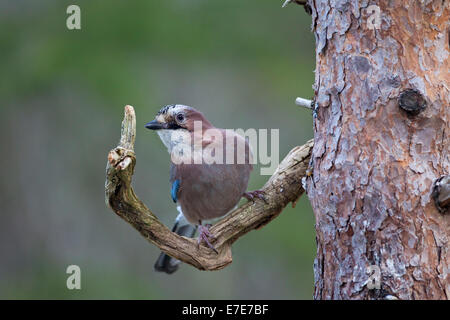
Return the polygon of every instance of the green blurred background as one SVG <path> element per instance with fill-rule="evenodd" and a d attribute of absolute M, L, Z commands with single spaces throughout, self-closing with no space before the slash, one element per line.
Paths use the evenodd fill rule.
<path fill-rule="evenodd" d="M 183 264 L 178 272 L 170 276 L 154 272 L 152 265 L 160 252 L 104 205 L 104 189 L 106 155 L 118 142 L 124 104 L 135 106 L 138 127 L 136 144 L 137 162 L 134 183 L 136 194 L 169 226 L 178 213 L 169 195 L 169 155 L 156 134 L 143 127 L 163 105 L 175 103 L 191 105 L 202 111 L 214 125 L 225 128 L 280 128 L 280 158 L 284 157 L 290 149 L 312 137 L 311 113 L 294 105 L 295 96 L 311 97 L 314 65 L 314 40 L 310 30 L 311 19 L 300 6 L 292 4 L 282 10 L 280 0 L 194 0 L 62 1 L 2 0 L 0 4 L 0 141 L 2 146 L 0 192 L 0 298 L 75 299 L 311 299 L 313 290 L 313 261 L 315 254 L 314 218 L 306 196 L 302 197 L 295 209 L 290 206 L 270 224 L 241 238 L 233 247 L 233 263 L 222 271 L 204 272 Z M 70 31 L 66 27 L 66 7 L 74 3 L 81 7 L 81 30 Z M 66 268 L 72 264 L 80 265 L 82 290 L 68 290 Z M 249 189 L 260 188 L 269 177 L 260 175 L 257 167 L 252 174 Z"/>

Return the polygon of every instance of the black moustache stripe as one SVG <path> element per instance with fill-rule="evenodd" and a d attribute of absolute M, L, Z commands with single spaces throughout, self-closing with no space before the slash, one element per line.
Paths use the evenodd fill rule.
<path fill-rule="evenodd" d="M 175 122 L 170 122 L 168 125 L 167 129 L 171 129 L 174 130 L 178 129 L 182 129 L 183 127 L 179 125 Z"/>

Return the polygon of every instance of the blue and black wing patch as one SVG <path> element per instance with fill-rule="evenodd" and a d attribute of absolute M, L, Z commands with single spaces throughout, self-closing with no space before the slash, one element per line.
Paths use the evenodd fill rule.
<path fill-rule="evenodd" d="M 171 190 L 171 194 L 172 200 L 176 203 L 178 199 L 178 196 L 177 196 L 180 186 L 180 180 L 178 179 L 173 182 Z"/>

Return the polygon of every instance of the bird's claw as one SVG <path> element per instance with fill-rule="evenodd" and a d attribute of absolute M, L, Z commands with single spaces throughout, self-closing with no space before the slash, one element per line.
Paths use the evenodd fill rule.
<path fill-rule="evenodd" d="M 209 230 L 209 229 L 211 226 L 212 225 L 208 224 L 204 226 L 203 225 L 199 225 L 198 230 L 199 230 L 199 234 L 197 244 L 199 248 L 201 241 L 205 242 L 207 246 L 211 249 L 217 254 L 218 254 L 218 252 L 215 247 L 211 244 L 209 240 L 211 239 L 215 240 L 215 238 Z"/>
<path fill-rule="evenodd" d="M 253 191 L 245 192 L 243 195 L 247 200 L 255 202 L 254 201 L 255 197 L 256 197 L 262 200 L 267 204 L 269 204 L 264 196 L 264 191 L 260 190 L 255 190 Z"/>

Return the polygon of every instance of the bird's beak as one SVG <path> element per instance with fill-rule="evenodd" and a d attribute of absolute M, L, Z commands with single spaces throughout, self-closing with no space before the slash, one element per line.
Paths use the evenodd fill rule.
<path fill-rule="evenodd" d="M 154 120 L 152 121 L 147 123 L 145 126 L 147 129 L 154 130 L 166 129 L 166 125 L 165 123 L 161 123 L 156 120 Z"/>

